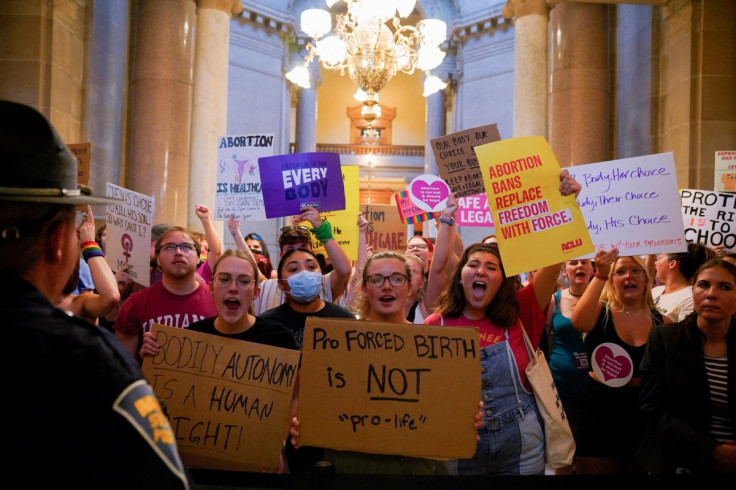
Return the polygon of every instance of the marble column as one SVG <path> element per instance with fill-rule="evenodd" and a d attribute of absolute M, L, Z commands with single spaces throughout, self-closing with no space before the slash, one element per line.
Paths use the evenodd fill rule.
<path fill-rule="evenodd" d="M 319 63 L 313 62 L 309 66 L 311 88 L 300 88 L 298 97 L 296 139 L 296 152 L 300 153 L 316 151 L 317 127 L 317 90 L 321 82 L 320 67 Z"/>
<path fill-rule="evenodd" d="M 202 232 L 201 223 L 195 212 L 195 204 L 206 204 L 214 215 L 217 159 L 217 138 L 227 133 L 227 111 L 230 22 L 232 14 L 242 13 L 243 8 L 240 0 L 196 0 L 197 10 L 196 49 L 195 53 L 189 174 L 189 194 L 187 211 L 189 228 Z M 218 222 L 218 232 L 222 234 L 222 224 Z"/>
<path fill-rule="evenodd" d="M 607 42 L 607 5 L 565 2 L 554 6 L 550 13 L 550 37 L 549 62 L 550 90 L 548 100 L 548 125 L 549 142 L 561 166 L 590 163 L 608 160 L 609 105 L 609 80 Z"/>
<path fill-rule="evenodd" d="M 195 5 L 192 0 L 141 0 L 137 3 L 134 59 L 132 71 L 130 117 L 130 149 L 127 187 L 142 194 L 153 196 L 155 204 L 154 223 L 187 224 L 187 202 L 189 166 L 189 141 L 192 81 L 191 72 L 194 52 L 193 45 L 193 27 L 196 20 Z"/>
<path fill-rule="evenodd" d="M 545 0 L 509 0 L 503 10 L 504 18 L 515 18 L 514 22 L 515 34 L 514 75 L 513 136 L 547 135 L 547 29 L 549 13 L 549 6 Z"/>
<path fill-rule="evenodd" d="M 445 135 L 445 102 L 444 91 L 441 90 L 426 97 L 426 117 L 425 144 L 425 173 L 439 176 L 437 164 L 431 146 L 431 139 L 437 138 Z M 435 221 L 423 222 L 423 236 L 436 237 L 437 229 Z"/>

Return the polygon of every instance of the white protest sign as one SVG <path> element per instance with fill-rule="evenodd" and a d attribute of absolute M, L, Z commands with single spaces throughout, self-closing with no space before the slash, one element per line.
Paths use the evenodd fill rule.
<path fill-rule="evenodd" d="M 692 189 L 682 189 L 681 193 L 682 201 L 682 213 L 685 229 L 685 237 L 688 242 L 698 242 L 710 247 L 723 245 L 728 252 L 736 252 L 736 193 L 730 192 L 714 192 Z"/>
<path fill-rule="evenodd" d="M 736 151 L 716 151 L 715 156 L 715 168 L 714 191 L 725 191 L 732 192 L 736 191 Z"/>
<path fill-rule="evenodd" d="M 274 134 L 250 134 L 248 135 L 233 135 L 218 137 L 217 188 L 215 198 L 215 219 L 226 220 L 233 214 L 236 220 L 266 221 L 266 217 L 258 163 L 258 157 L 272 156 L 274 151 L 273 142 Z"/>
<path fill-rule="evenodd" d="M 150 286 L 150 246 L 154 207 L 153 198 L 107 182 L 106 187 L 106 196 L 123 200 L 121 204 L 106 204 L 106 222 L 107 226 L 106 259 L 112 270 L 116 271 L 122 268 L 126 268 L 133 281 L 144 286 Z"/>
<path fill-rule="evenodd" d="M 580 184 L 582 188 L 577 200 L 596 250 L 609 250 L 615 246 L 622 256 L 680 252 L 685 251 L 687 246 L 685 238 L 673 155 L 671 152 L 569 167 L 570 172 Z M 583 257 L 594 257 L 593 253 Z"/>

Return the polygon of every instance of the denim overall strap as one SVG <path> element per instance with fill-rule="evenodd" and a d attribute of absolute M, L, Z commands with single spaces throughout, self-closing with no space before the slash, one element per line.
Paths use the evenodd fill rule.
<path fill-rule="evenodd" d="M 513 383 L 515 393 L 518 404 L 518 410 L 522 419 L 524 418 L 525 414 L 523 408 L 523 404 L 520 397 L 518 392 L 518 388 L 522 382 L 518 374 L 518 370 L 510 346 L 509 331 L 507 326 L 504 331 L 505 339 L 507 356 L 509 365 L 509 369 L 512 374 L 517 382 Z"/>

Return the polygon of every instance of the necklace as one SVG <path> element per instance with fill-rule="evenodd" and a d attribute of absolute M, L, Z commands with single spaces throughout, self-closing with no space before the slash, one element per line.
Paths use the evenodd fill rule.
<path fill-rule="evenodd" d="M 568 289 L 568 293 L 572 296 L 578 298 L 582 297 L 583 294 L 577 294 L 573 293 L 571 289 Z"/>

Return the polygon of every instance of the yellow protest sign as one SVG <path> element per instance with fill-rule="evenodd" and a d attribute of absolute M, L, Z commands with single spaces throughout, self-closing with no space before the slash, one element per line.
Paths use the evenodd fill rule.
<path fill-rule="evenodd" d="M 343 177 L 345 193 L 345 209 L 320 213 L 322 220 L 327 220 L 332 226 L 334 238 L 346 253 L 350 260 L 357 260 L 359 232 L 357 225 L 357 219 L 359 210 L 359 166 L 355 165 L 341 167 Z M 312 235 L 312 249 L 315 254 L 319 253 L 326 254 L 324 245 Z"/>
<path fill-rule="evenodd" d="M 559 190 L 560 166 L 546 139 L 540 136 L 526 136 L 503 140 L 474 147 L 481 168 L 489 206 L 492 212 L 499 248 L 507 275 L 514 275 L 585 255 L 595 250 L 581 212 L 574 195 L 562 196 Z"/>
<path fill-rule="evenodd" d="M 304 445 L 379 454 L 401 455 L 437 459 L 470 458 L 476 451 L 476 431 L 472 424 L 480 399 L 479 332 L 474 328 L 410 325 L 329 318 L 308 317 L 305 326 L 302 367 L 299 396 L 300 444 Z"/>
<path fill-rule="evenodd" d="M 160 347 L 158 355 L 143 357 L 143 372 L 157 395 L 164 400 L 183 462 L 192 467 L 240 471 L 275 471 L 278 467 L 283 442 L 285 438 L 291 401 L 299 367 L 300 351 L 292 350 L 154 324 L 152 330 Z"/>

